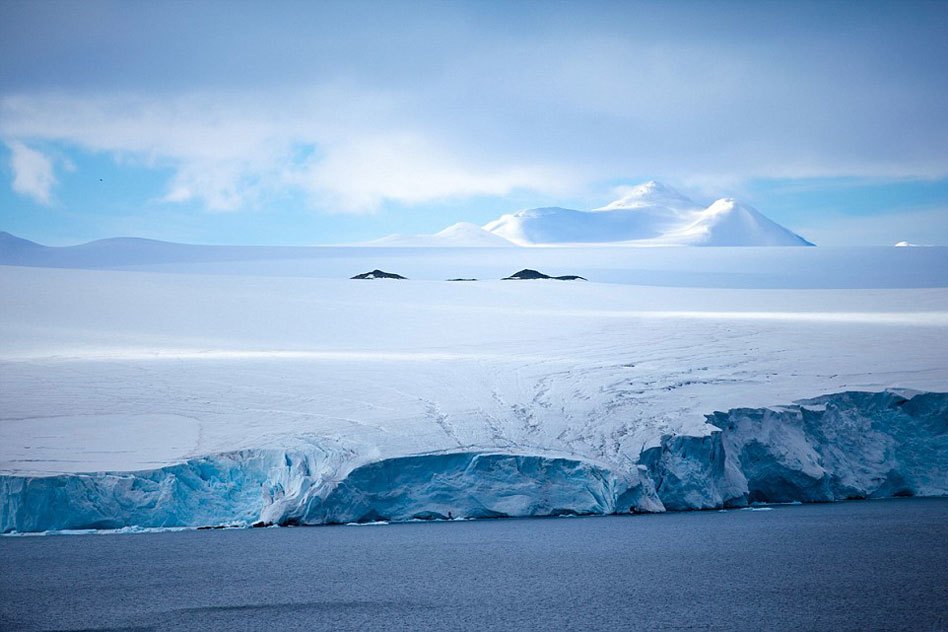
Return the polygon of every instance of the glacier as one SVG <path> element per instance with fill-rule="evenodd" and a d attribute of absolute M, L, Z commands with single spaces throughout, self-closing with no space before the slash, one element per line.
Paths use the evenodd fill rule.
<path fill-rule="evenodd" d="M 944 492 L 943 414 L 931 409 L 948 387 L 948 249 L 902 249 L 340 248 L 261 252 L 192 248 L 166 256 L 160 243 L 139 259 L 141 246 L 126 243 L 129 255 L 0 265 L 0 529 L 8 533 L 272 524 L 295 524 L 643 512 Z M 514 283 L 496 280 L 524 267 L 587 277 L 588 283 Z M 395 283 L 359 283 L 347 277 L 374 268 L 390 269 L 412 279 Z M 774 406 L 827 392 L 832 400 Z M 442 280 L 455 275 L 491 280 L 460 284 Z"/>
<path fill-rule="evenodd" d="M 420 454 L 382 459 L 352 466 L 343 453 L 317 445 L 291 450 L 246 450 L 203 457 L 155 469 L 136 472 L 76 473 L 51 476 L 0 476 L 0 532 L 15 533 L 94 529 L 270 525 L 310 525 L 394 521 L 636 513 L 741 507 L 756 503 L 818 502 L 898 496 L 942 496 L 948 494 L 948 393 L 842 392 L 778 407 L 733 409 L 706 416 L 714 430 L 703 436 L 671 434 L 636 455 L 634 464 L 624 469 L 582 459 L 551 455 L 471 451 Z"/>

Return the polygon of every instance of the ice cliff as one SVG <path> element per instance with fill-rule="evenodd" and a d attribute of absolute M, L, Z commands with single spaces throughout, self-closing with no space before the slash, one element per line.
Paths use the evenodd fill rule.
<path fill-rule="evenodd" d="M 647 467 L 666 510 L 681 510 L 739 506 L 755 502 L 815 502 L 857 498 L 923 495 L 945 495 L 948 491 L 948 394 L 930 393 L 905 396 L 889 391 L 881 393 L 848 392 L 800 402 L 796 405 L 773 409 L 735 409 L 710 415 L 707 421 L 720 430 L 704 437 L 675 436 L 663 437 L 660 446 L 644 451 L 639 461 Z"/>
<path fill-rule="evenodd" d="M 5 532 L 267 523 L 284 524 L 319 524 L 392 520 L 600 514 L 743 506 L 755 502 L 812 502 L 908 495 L 948 495 L 948 393 L 901 394 L 890 390 L 882 393 L 844 392 L 777 408 L 735 409 L 707 416 L 713 431 L 704 436 L 669 435 L 637 456 L 637 466 L 625 468 L 559 456 L 481 451 L 411 455 L 348 466 L 345 457 L 316 447 L 291 450 L 248 450 L 198 458 L 153 470 L 35 477 L 9 475 L 0 477 L 0 531 Z"/>

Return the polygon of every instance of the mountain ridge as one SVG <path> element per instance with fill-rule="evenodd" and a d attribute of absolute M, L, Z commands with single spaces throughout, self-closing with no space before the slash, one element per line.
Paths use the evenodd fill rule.
<path fill-rule="evenodd" d="M 770 219 L 754 207 L 731 198 L 721 198 L 704 207 L 671 188 L 654 180 L 628 189 L 622 197 L 601 207 L 589 211 L 552 207 L 525 209 L 504 215 L 484 225 L 484 230 L 501 236 L 518 245 L 612 244 L 634 246 L 814 246 L 811 242 Z"/>

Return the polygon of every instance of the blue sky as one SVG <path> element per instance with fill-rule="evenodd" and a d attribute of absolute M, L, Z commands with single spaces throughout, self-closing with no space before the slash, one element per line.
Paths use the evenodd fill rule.
<path fill-rule="evenodd" d="M 734 195 L 819 244 L 889 244 L 899 241 L 948 243 L 948 2 L 829 3 L 725 2 L 519 2 L 222 3 L 0 2 L 0 229 L 45 243 L 64 244 L 121 235 L 207 243 L 309 244 L 360 241 L 395 232 L 432 232 L 460 220 L 482 223 L 517 208 L 552 204 L 588 210 L 614 199 L 617 187 L 656 178 L 702 201 Z"/>

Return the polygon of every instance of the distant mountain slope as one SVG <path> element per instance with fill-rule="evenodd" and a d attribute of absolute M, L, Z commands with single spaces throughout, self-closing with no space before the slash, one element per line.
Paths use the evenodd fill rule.
<path fill-rule="evenodd" d="M 683 229 L 663 236 L 663 240 L 677 244 L 703 246 L 812 246 L 812 243 L 771 220 L 754 208 L 730 198 L 724 198 L 716 201 L 706 209 L 698 214 L 695 220 Z"/>
<path fill-rule="evenodd" d="M 485 225 L 484 229 L 519 244 L 576 243 L 601 243 L 648 239 L 680 227 L 682 222 L 701 209 L 699 205 L 660 183 L 650 182 L 633 188 L 624 197 L 594 211 L 585 211 L 554 207 L 526 209 L 505 215 Z"/>
<path fill-rule="evenodd" d="M 78 268 L 114 268 L 181 263 L 200 263 L 304 258 L 313 256 L 314 247 L 218 246 L 174 243 L 148 239 L 124 237 L 98 240 L 78 245 L 58 247 L 46 246 L 5 233 L 0 233 L 0 264 L 51 267 Z"/>
<path fill-rule="evenodd" d="M 720 200 L 705 208 L 669 187 L 653 181 L 634 187 L 620 199 L 591 211 L 583 211 L 554 207 L 527 209 L 505 215 L 485 225 L 483 229 L 521 245 L 547 244 L 618 243 L 626 245 L 753 246 L 809 246 L 813 244 L 774 222 L 752 207 L 728 198 Z"/>
<path fill-rule="evenodd" d="M 364 245 L 395 247 L 509 247 L 515 245 L 501 235 L 490 232 L 472 223 L 460 222 L 446 228 L 438 233 L 430 234 L 407 235 L 395 234 L 369 242 Z"/>
<path fill-rule="evenodd" d="M 21 238 L 4 231 L 0 231 L 0 263 L 14 264 L 23 263 L 27 263 L 39 253 L 47 248 L 43 245 Z"/>

